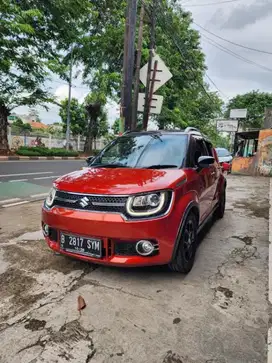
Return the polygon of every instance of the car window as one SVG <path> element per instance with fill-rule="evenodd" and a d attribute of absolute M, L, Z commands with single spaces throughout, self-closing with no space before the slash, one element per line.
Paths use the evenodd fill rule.
<path fill-rule="evenodd" d="M 118 138 L 94 159 L 90 166 L 100 165 L 101 166 L 105 165 L 109 167 L 115 165 L 123 167 L 142 168 L 166 166 L 175 168 L 183 165 L 186 154 L 188 139 L 188 135 L 184 134 L 153 134 L 137 135 L 133 134 L 124 136 Z"/>
<path fill-rule="evenodd" d="M 206 147 L 208 152 L 208 155 L 212 157 L 214 156 L 213 153 L 212 147 L 211 143 L 210 143 L 206 141 L 204 141 Z"/>
<path fill-rule="evenodd" d="M 218 157 L 226 157 L 230 156 L 230 152 L 226 149 L 220 148 L 216 148 L 216 150 Z"/>
<path fill-rule="evenodd" d="M 210 156 L 204 140 L 201 138 L 192 137 L 191 139 L 190 148 L 189 166 L 194 168 L 198 166 L 198 160 L 200 156 Z"/>

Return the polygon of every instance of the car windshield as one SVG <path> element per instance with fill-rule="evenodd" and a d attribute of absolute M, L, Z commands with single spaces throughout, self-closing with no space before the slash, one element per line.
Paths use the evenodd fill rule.
<path fill-rule="evenodd" d="M 106 167 L 119 167 L 142 168 L 177 168 L 182 166 L 186 154 L 187 142 L 187 135 L 179 134 L 167 134 L 163 135 L 157 134 L 136 134 L 132 135 L 127 135 L 118 138 L 101 152 L 91 163 L 89 166 Z"/>
<path fill-rule="evenodd" d="M 230 152 L 226 149 L 221 148 L 217 148 L 216 150 L 218 157 L 226 157 L 230 156 Z"/>

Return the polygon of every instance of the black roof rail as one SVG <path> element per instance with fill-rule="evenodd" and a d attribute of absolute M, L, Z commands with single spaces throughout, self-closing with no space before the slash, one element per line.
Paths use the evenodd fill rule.
<path fill-rule="evenodd" d="M 188 132 L 195 131 L 200 133 L 200 132 L 197 128 L 193 127 L 187 127 L 184 131 L 184 132 Z"/>

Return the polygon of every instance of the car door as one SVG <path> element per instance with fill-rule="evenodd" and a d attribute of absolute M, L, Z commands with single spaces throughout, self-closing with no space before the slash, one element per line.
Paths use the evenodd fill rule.
<path fill-rule="evenodd" d="M 198 158 L 201 156 L 209 156 L 209 154 L 203 138 L 199 136 L 193 136 L 191 142 L 191 148 L 190 152 L 191 156 L 191 162 L 192 166 L 195 171 L 196 175 L 195 184 L 195 189 L 197 190 L 199 201 L 200 219 L 200 223 L 206 218 L 211 211 L 212 206 L 211 204 L 212 190 L 211 192 L 212 182 L 212 178 L 211 169 L 207 168 L 199 169 L 198 164 Z"/>
<path fill-rule="evenodd" d="M 217 203 L 217 193 L 219 180 L 220 174 L 220 166 L 218 162 L 218 159 L 210 142 L 204 140 L 205 145 L 207 149 L 209 156 L 213 156 L 215 160 L 214 164 L 210 165 L 209 170 L 210 168 L 210 174 L 211 180 L 210 178 L 209 198 L 211 206 L 211 209 L 213 209 Z"/>

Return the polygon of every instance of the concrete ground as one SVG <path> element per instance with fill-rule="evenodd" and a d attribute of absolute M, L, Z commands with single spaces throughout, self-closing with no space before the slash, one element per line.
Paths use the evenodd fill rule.
<path fill-rule="evenodd" d="M 268 249 L 269 179 L 232 176 L 228 178 L 228 200 L 225 218 L 212 225 L 202 235 L 194 268 L 188 276 L 171 273 L 166 268 L 124 269 L 97 267 L 56 255 L 48 250 L 39 231 L 40 203 L 0 210 L 0 363 L 7 363 L 118 363 L 260 363 L 267 362 L 266 342 L 271 310 L 268 301 Z M 87 305 L 80 315 L 77 309 L 77 299 L 81 294 Z"/>

